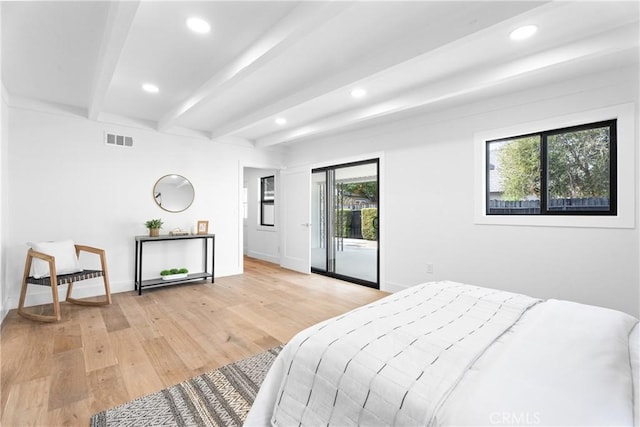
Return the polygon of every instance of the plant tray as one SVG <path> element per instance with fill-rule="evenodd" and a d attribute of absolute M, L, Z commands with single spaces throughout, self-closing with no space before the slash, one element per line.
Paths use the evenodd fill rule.
<path fill-rule="evenodd" d="M 180 273 L 178 274 L 173 274 L 162 276 L 162 280 L 171 280 L 182 279 L 187 278 L 188 274 L 186 273 Z"/>

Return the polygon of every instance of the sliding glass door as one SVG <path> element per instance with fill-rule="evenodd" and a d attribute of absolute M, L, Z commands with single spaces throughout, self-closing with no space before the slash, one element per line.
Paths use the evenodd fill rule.
<path fill-rule="evenodd" d="M 311 262 L 312 272 L 323 274 L 371 287 L 379 288 L 378 212 L 379 194 L 379 161 L 376 159 L 316 169 L 312 170 L 312 207 Z"/>

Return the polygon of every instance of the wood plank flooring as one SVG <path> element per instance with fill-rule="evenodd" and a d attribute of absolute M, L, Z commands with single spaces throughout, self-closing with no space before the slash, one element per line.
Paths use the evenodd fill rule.
<path fill-rule="evenodd" d="M 1 426 L 55 426 L 70 425 L 87 426 L 93 414 L 158 390 L 286 342 L 299 331 L 321 321 L 383 297 L 386 293 L 320 276 L 296 273 L 262 261 L 246 258 L 244 275 L 217 278 L 215 284 L 205 283 L 173 286 L 146 291 L 139 297 L 136 292 L 113 294 L 113 305 L 101 307 L 86 307 L 65 303 L 61 305 L 62 321 L 54 324 L 40 323 L 21 318 L 14 309 L 5 317 L 1 332 Z"/>

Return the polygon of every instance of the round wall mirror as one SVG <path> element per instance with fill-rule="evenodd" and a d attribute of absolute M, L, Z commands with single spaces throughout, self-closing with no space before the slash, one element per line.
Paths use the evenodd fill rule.
<path fill-rule="evenodd" d="M 194 189 L 190 181 L 181 175 L 172 174 L 161 177 L 156 183 L 153 190 L 153 197 L 158 206 L 164 210 L 170 212 L 181 212 L 187 209 L 192 203 L 194 199 Z"/>

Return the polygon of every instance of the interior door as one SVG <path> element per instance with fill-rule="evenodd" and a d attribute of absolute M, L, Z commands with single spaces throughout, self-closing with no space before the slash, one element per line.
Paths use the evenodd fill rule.
<path fill-rule="evenodd" d="M 281 224 L 281 251 L 280 262 L 282 267 L 307 274 L 311 272 L 310 259 L 310 249 L 311 211 L 310 207 L 311 175 L 310 168 L 305 167 L 280 171 L 280 191 L 281 207 L 280 212 Z"/>

